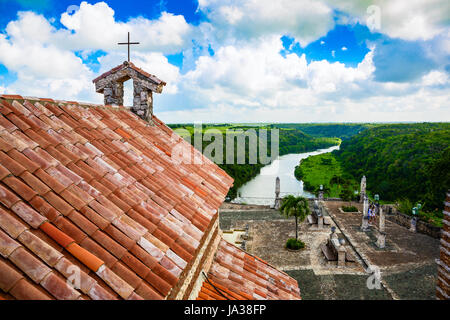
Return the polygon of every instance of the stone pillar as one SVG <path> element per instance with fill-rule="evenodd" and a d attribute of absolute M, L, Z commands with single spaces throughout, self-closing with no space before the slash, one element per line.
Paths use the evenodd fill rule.
<path fill-rule="evenodd" d="M 112 84 L 104 88 L 104 104 L 107 105 L 114 105 L 115 103 L 114 91 L 112 85 Z"/>
<path fill-rule="evenodd" d="M 147 94 L 146 98 L 147 98 L 146 102 L 147 110 L 147 114 L 146 118 L 147 122 L 153 123 L 152 122 L 153 112 L 153 93 L 151 90 L 147 90 Z"/>
<path fill-rule="evenodd" d="M 124 102 L 124 86 L 123 82 L 115 82 L 113 85 L 114 88 L 113 88 L 115 99 L 116 104 L 115 105 L 119 106 L 123 106 Z"/>
<path fill-rule="evenodd" d="M 360 191 L 360 202 L 361 204 L 364 200 L 366 196 L 366 178 L 364 175 L 361 180 Z"/>
<path fill-rule="evenodd" d="M 450 188 L 446 195 L 446 199 L 444 203 L 443 218 L 443 227 L 441 232 L 440 249 L 440 255 L 438 260 L 436 261 L 438 266 L 436 294 L 437 299 L 442 300 L 450 300 L 450 236 Z"/>
<path fill-rule="evenodd" d="M 385 232 L 385 214 L 383 208 L 379 207 L 379 231 L 381 232 Z"/>
<path fill-rule="evenodd" d="M 367 231 L 369 227 L 368 206 L 368 199 L 366 195 L 364 198 L 363 208 L 362 223 L 361 227 L 362 231 Z"/>
<path fill-rule="evenodd" d="M 153 104 L 152 91 L 142 86 L 137 79 L 133 79 L 133 85 L 134 91 L 132 112 L 134 113 L 144 120 L 149 121 L 147 122 L 152 122 L 153 108 Z"/>
<path fill-rule="evenodd" d="M 276 178 L 275 193 L 275 200 L 274 209 L 279 210 L 279 209 L 281 205 L 281 199 L 279 195 L 280 195 L 280 178 L 278 177 Z"/>
<path fill-rule="evenodd" d="M 380 248 L 384 248 L 385 246 L 386 237 L 385 228 L 385 214 L 383 208 L 379 207 L 378 206 L 379 210 L 379 234 L 377 240 L 377 246 Z"/>

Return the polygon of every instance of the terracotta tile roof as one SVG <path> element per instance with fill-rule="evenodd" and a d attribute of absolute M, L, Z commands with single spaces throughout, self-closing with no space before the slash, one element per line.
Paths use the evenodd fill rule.
<path fill-rule="evenodd" d="M 0 299 L 164 299 L 178 283 L 183 273 L 197 254 L 199 247 L 216 218 L 220 206 L 233 181 L 226 173 L 177 135 L 157 118 L 153 117 L 156 126 L 150 126 L 125 108 L 4 95 L 0 99 Z M 209 279 L 204 284 L 197 299 L 300 299 L 296 281 L 257 258 L 251 256 L 222 240 L 209 273 Z M 203 160 L 202 165 L 178 163 L 171 158 L 171 151 L 179 144 Z M 76 271 L 81 279 L 75 289 L 69 282 Z"/>
<path fill-rule="evenodd" d="M 155 126 L 150 126 L 123 107 L 100 106 L 54 100 L 2 95 L 0 101 L 0 298 L 5 299 L 164 299 L 178 282 L 181 275 L 195 255 L 205 231 L 218 213 L 218 209 L 233 181 L 225 172 L 201 154 L 154 116 Z M 178 143 L 202 158 L 203 165 L 178 163 L 171 160 L 171 151 Z M 75 270 L 79 270 L 81 279 L 79 290 L 66 283 Z"/>
<path fill-rule="evenodd" d="M 257 257 L 251 255 L 222 239 L 221 240 L 210 270 L 208 274 L 208 280 L 205 280 L 198 296 L 197 300 L 204 300 L 225 299 L 222 294 L 231 300 L 241 299 L 256 300 L 284 300 L 301 299 L 297 281 L 289 276 L 285 273 L 271 266 L 266 262 Z"/>

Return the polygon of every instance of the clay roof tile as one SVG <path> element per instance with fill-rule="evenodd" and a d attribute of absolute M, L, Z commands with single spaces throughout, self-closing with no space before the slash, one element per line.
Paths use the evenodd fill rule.
<path fill-rule="evenodd" d="M 198 154 L 195 149 L 176 135 L 155 116 L 153 126 L 147 125 L 138 117 L 123 107 L 103 106 L 47 99 L 11 97 L 7 100 L 0 100 L 0 186 L 0 201 L 5 214 L 0 217 L 0 253 L 18 265 L 13 267 L 24 272 L 24 277 L 18 280 L 14 276 L 8 285 L 11 298 L 104 299 L 161 299 L 167 296 L 195 255 L 206 232 L 217 216 L 217 210 L 233 180 L 207 158 L 201 167 L 174 163 L 171 158 L 171 151 L 176 143 L 182 143 Z M 260 273 L 272 271 L 249 264 L 259 276 L 253 275 L 250 280 L 241 275 L 246 271 L 246 263 L 236 260 L 227 274 L 232 277 L 219 285 L 234 283 L 239 286 L 241 281 L 255 281 L 252 288 L 264 283 Z M 82 268 L 82 291 L 71 291 L 63 277 L 68 277 L 70 265 Z M 243 287 L 228 291 L 227 297 L 242 298 L 246 294 L 261 297 L 268 289 L 251 292 Z M 278 290 L 287 296 L 296 283 L 286 280 L 284 290 Z M 209 287 L 203 290 L 207 298 L 218 297 Z M 223 254 L 238 258 L 240 254 L 224 250 Z M 31 284 L 30 279 L 40 281 L 40 286 Z M 31 266 L 37 266 L 37 273 L 31 274 Z M 142 75 L 154 77 L 137 68 Z M 26 288 L 31 294 L 23 293 Z"/>

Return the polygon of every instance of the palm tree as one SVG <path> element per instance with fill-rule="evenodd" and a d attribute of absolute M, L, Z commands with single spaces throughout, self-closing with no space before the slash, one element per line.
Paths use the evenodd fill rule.
<path fill-rule="evenodd" d="M 298 220 L 303 221 L 310 212 L 307 198 L 301 197 L 296 197 L 292 195 L 288 195 L 282 199 L 282 204 L 280 208 L 280 212 L 287 218 L 291 217 L 295 217 L 296 240 L 298 240 Z"/>

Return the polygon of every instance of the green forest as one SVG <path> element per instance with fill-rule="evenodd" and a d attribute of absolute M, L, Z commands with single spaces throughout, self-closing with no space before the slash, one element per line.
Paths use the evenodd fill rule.
<path fill-rule="evenodd" d="M 342 169 L 356 179 L 360 179 L 365 174 L 367 178 L 367 189 L 373 194 L 379 194 L 381 199 L 392 201 L 407 199 L 412 203 L 421 202 L 425 210 L 434 212 L 438 215 L 442 214 L 443 203 L 446 191 L 450 186 L 450 123 L 422 123 L 420 124 L 389 124 L 375 127 L 365 130 L 348 140 L 343 141 L 339 150 L 333 152 L 336 158 L 340 163 Z"/>
<path fill-rule="evenodd" d="M 289 123 L 287 124 L 273 124 L 272 126 L 280 128 L 295 129 L 300 130 L 305 133 L 314 137 L 333 137 L 338 138 L 342 140 L 346 140 L 359 133 L 369 128 L 377 126 L 379 124 L 360 124 L 348 123 L 344 124 L 328 123 L 301 123 Z"/>

